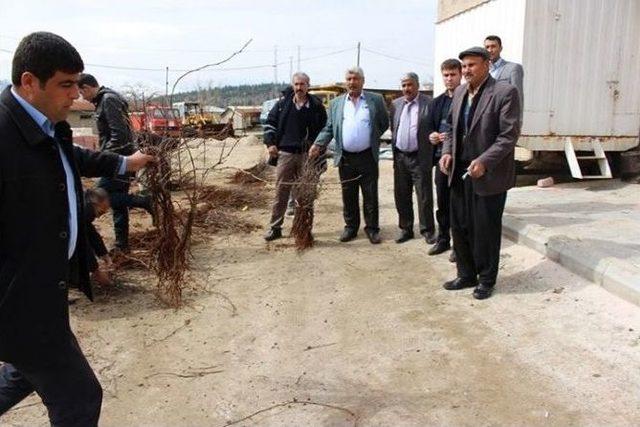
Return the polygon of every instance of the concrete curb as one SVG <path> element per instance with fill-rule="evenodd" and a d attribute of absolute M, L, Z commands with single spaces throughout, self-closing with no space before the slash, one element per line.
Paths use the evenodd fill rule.
<path fill-rule="evenodd" d="M 513 241 L 534 249 L 551 260 L 558 263 L 578 275 L 601 286 L 608 291 L 640 307 L 640 268 L 617 258 L 609 257 L 601 252 L 590 250 L 563 235 L 554 235 L 539 225 L 527 223 L 515 216 L 504 213 L 503 219 L 503 235 Z"/>

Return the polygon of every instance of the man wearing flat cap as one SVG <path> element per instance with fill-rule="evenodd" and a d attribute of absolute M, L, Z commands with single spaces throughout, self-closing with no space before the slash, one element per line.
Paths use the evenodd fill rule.
<path fill-rule="evenodd" d="M 477 300 L 491 297 L 497 279 L 501 239 L 502 216 L 506 200 L 506 193 L 515 183 L 515 167 L 514 152 L 520 129 L 519 121 L 521 106 L 517 89 L 508 83 L 498 82 L 489 75 L 490 63 L 488 51 L 481 47 L 473 47 L 460 53 L 459 57 L 463 64 L 462 72 L 467 82 L 455 90 L 448 119 L 453 131 L 446 137 L 439 166 L 443 173 L 448 174 L 448 182 L 451 189 L 451 229 L 456 257 L 457 277 L 445 283 L 444 288 L 451 291 L 474 287 L 473 295 Z"/>

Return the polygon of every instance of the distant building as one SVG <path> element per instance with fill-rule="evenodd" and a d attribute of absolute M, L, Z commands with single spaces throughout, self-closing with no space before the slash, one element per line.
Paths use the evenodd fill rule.
<path fill-rule="evenodd" d="M 227 122 L 232 120 L 234 130 L 248 130 L 260 124 L 260 120 L 261 106 L 230 106 L 221 114 L 221 122 Z"/>
<path fill-rule="evenodd" d="M 75 99 L 72 105 L 67 120 L 72 128 L 73 129 L 74 143 L 90 149 L 97 149 L 98 140 L 96 124 L 94 116 L 95 108 L 93 104 L 83 99 Z"/>

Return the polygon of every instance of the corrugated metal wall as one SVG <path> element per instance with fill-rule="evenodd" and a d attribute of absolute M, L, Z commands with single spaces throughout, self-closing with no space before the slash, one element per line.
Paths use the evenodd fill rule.
<path fill-rule="evenodd" d="M 434 76 L 434 95 L 439 95 L 444 89 L 441 78 L 440 67 L 441 62 L 448 58 L 456 58 L 461 51 L 472 46 L 482 46 L 486 36 L 490 34 L 500 35 L 504 47 L 502 55 L 505 59 L 521 62 L 523 49 L 525 12 L 526 0 L 494 0 L 476 7 L 437 24 L 436 28 Z"/>
<path fill-rule="evenodd" d="M 637 136 L 640 126 L 640 92 L 637 88 L 640 75 L 640 0 L 529 0 L 526 9 L 523 63 L 526 78 L 524 87 L 526 107 L 523 134 L 537 135 Z"/>
<path fill-rule="evenodd" d="M 444 59 L 456 56 L 463 49 L 473 45 L 481 45 L 486 34 L 496 33 L 503 39 L 505 59 L 522 63 L 525 71 L 524 85 L 525 103 L 523 135 L 536 136 L 593 136 L 638 137 L 640 124 L 640 0 L 492 0 L 437 24 L 436 31 L 434 82 L 434 95 L 443 92 L 439 66 Z"/>

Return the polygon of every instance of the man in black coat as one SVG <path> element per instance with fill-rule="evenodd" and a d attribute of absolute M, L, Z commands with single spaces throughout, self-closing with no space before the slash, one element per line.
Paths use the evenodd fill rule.
<path fill-rule="evenodd" d="M 95 115 L 99 137 L 99 146 L 101 151 L 106 151 L 124 155 L 129 155 L 137 151 L 133 136 L 128 115 L 128 103 L 121 95 L 109 88 L 100 85 L 92 74 L 82 73 L 78 83 L 81 95 L 88 101 L 93 103 L 96 107 Z M 113 216 L 115 240 L 115 247 L 126 252 L 129 248 L 128 240 L 129 230 L 129 208 L 143 208 L 153 215 L 153 211 L 150 197 L 129 194 L 131 174 L 126 175 L 103 177 L 99 180 L 98 186 L 105 189 L 109 193 Z"/>
<path fill-rule="evenodd" d="M 428 125 L 429 140 L 434 147 L 433 152 L 433 165 L 436 165 L 435 180 L 437 199 L 437 207 L 436 216 L 439 228 L 437 243 L 428 251 L 428 255 L 437 255 L 450 249 L 450 194 L 447 176 L 437 166 L 441 158 L 443 143 L 447 134 L 451 132 L 451 128 L 447 120 L 451 107 L 454 90 L 460 85 L 462 77 L 462 66 L 458 59 L 452 58 L 444 61 L 441 65 L 441 73 L 446 91 L 434 99 L 429 112 Z M 453 252 L 449 259 L 454 258 Z"/>
<path fill-rule="evenodd" d="M 272 159 L 277 160 L 276 183 L 276 198 L 273 205 L 269 231 L 264 237 L 266 241 L 271 241 L 282 237 L 281 229 L 284 221 L 284 217 L 293 184 L 299 177 L 308 158 L 307 152 L 311 144 L 325 125 L 327 120 L 326 111 L 320 99 L 308 93 L 310 80 L 307 74 L 298 71 L 292 77 L 292 86 L 283 92 L 283 96 L 274 106 L 271 110 L 264 126 L 264 142 Z"/>
<path fill-rule="evenodd" d="M 51 424 L 55 426 L 96 426 L 99 418 L 102 395 L 101 387 L 83 354 L 69 324 L 68 287 L 75 284 L 91 299 L 88 262 L 89 254 L 83 208 L 83 194 L 80 176 L 112 176 L 118 173 L 140 169 L 154 157 L 137 152 L 127 158 L 111 153 L 98 153 L 73 145 L 70 125 L 65 121 L 74 99 L 79 98 L 77 81 L 84 66 L 80 55 L 68 42 L 55 34 L 39 32 L 25 36 L 15 51 L 12 68 L 12 85 L 0 93 L 0 358 L 4 363 L 0 368 L 0 415 L 34 391 L 40 395 L 47 408 Z"/>

